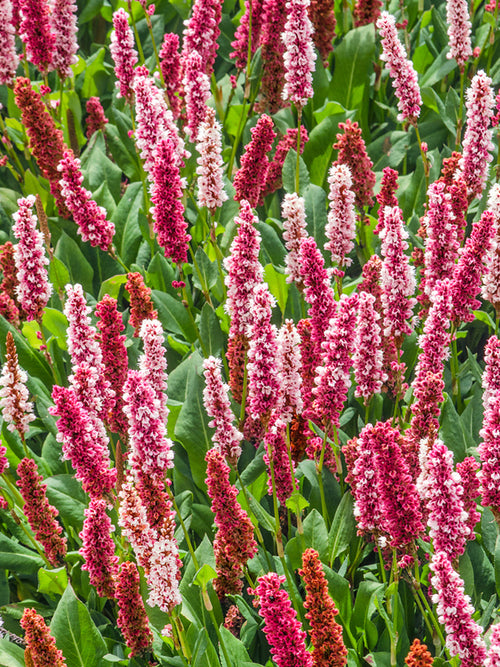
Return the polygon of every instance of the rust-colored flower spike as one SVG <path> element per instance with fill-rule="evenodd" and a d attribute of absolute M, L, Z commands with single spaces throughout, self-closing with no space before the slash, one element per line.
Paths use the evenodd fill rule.
<path fill-rule="evenodd" d="M 416 638 L 411 645 L 409 652 L 405 659 L 405 662 L 408 667 L 431 667 L 433 664 L 433 659 L 425 644 L 422 644 L 418 638 Z"/>
<path fill-rule="evenodd" d="M 335 33 L 336 21 L 334 9 L 334 3 L 329 0 L 311 0 L 308 10 L 308 14 L 314 28 L 314 32 L 312 36 L 315 45 L 319 52 L 322 61 L 325 68 L 328 67 L 328 57 L 333 48 L 333 41 L 335 37 Z"/>
<path fill-rule="evenodd" d="M 25 631 L 25 638 L 26 648 L 25 652 L 26 664 L 35 667 L 66 667 L 67 664 L 64 658 L 61 650 L 57 649 L 54 639 L 42 616 L 38 614 L 34 608 L 25 608 L 20 624 Z"/>
<path fill-rule="evenodd" d="M 314 648 L 312 654 L 315 667 L 341 667 L 347 664 L 347 650 L 344 644 L 342 634 L 342 628 L 335 620 L 338 611 L 328 592 L 328 585 L 322 567 L 318 552 L 309 547 L 303 554 L 303 569 L 299 571 L 303 579 L 306 591 L 306 599 L 304 605 L 308 611 L 305 617 L 309 620 L 311 641 Z"/>
<path fill-rule="evenodd" d="M 350 168 L 353 182 L 352 188 L 356 195 L 356 205 L 360 212 L 364 206 L 373 206 L 373 189 L 375 184 L 376 178 L 372 168 L 373 164 L 366 151 L 365 143 L 362 136 L 362 132 L 357 123 L 347 119 L 345 123 L 339 123 L 339 129 L 344 132 L 337 134 L 337 142 L 333 145 L 333 149 L 338 151 L 338 158 L 335 164 L 345 164 Z"/>
<path fill-rule="evenodd" d="M 145 285 L 142 275 L 138 272 L 128 273 L 128 280 L 124 288 L 129 292 L 130 298 L 130 313 L 129 324 L 135 328 L 134 337 L 138 337 L 141 323 L 146 319 L 156 319 L 158 314 L 154 307 L 151 297 L 151 289 Z"/>
<path fill-rule="evenodd" d="M 47 559 L 55 568 L 62 564 L 67 551 L 65 537 L 61 537 L 62 527 L 56 519 L 59 513 L 57 509 L 49 504 L 46 494 L 46 485 L 42 483 L 44 479 L 38 473 L 37 465 L 33 459 L 23 458 L 17 467 L 18 478 L 17 485 L 25 503 L 23 511 L 33 531 L 38 542 L 43 546 Z"/>
<path fill-rule="evenodd" d="M 19 367 L 17 352 L 12 332 L 8 332 L 6 339 L 6 361 L 2 369 L 0 380 L 0 406 L 4 420 L 8 423 L 7 429 L 12 432 L 17 430 L 20 436 L 23 441 L 29 427 L 29 423 L 35 419 L 33 412 L 33 404 L 28 401 L 29 393 L 26 386 L 27 378 L 26 372 Z"/>
<path fill-rule="evenodd" d="M 148 652 L 152 644 L 153 636 L 149 627 L 148 619 L 140 592 L 140 579 L 137 567 L 133 562 L 124 561 L 116 578 L 116 597 L 119 609 L 117 623 L 126 641 L 127 646 L 130 650 L 129 658 Z"/>

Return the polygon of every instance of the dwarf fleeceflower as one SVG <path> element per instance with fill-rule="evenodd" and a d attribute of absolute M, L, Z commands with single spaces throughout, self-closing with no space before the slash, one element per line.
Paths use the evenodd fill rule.
<path fill-rule="evenodd" d="M 356 233 L 356 219 L 354 206 L 355 195 L 352 189 L 352 181 L 351 172 L 348 166 L 343 164 L 333 164 L 329 172 L 328 182 L 330 186 L 328 198 L 330 202 L 325 234 L 329 240 L 325 245 L 325 249 L 331 251 L 332 262 L 337 263 L 339 267 L 350 266 L 352 260 L 346 256 L 353 250 Z"/>
<path fill-rule="evenodd" d="M 196 170 L 198 177 L 197 181 L 198 187 L 198 207 L 206 206 L 213 216 L 217 208 L 221 207 L 228 197 L 224 189 L 223 178 L 223 162 L 221 154 L 221 125 L 217 122 L 215 110 L 208 106 L 205 111 L 205 119 L 199 126 L 197 144 L 196 148 L 199 154 L 197 161 L 198 166 Z"/>
<path fill-rule="evenodd" d="M 15 46 L 15 29 L 12 23 L 12 4 L 11 0 L 0 0 L 0 84 L 12 85 L 19 61 Z"/>
<path fill-rule="evenodd" d="M 380 192 L 375 196 L 379 205 L 378 216 L 378 221 L 373 233 L 379 234 L 384 225 L 384 212 L 386 206 L 393 207 L 398 206 L 398 201 L 395 195 L 398 187 L 398 172 L 390 167 L 384 167 L 382 176 Z"/>
<path fill-rule="evenodd" d="M 187 247 L 191 237 L 186 232 L 187 224 L 184 218 L 184 206 L 182 202 L 182 185 L 179 170 L 178 158 L 173 140 L 169 135 L 164 134 L 159 140 L 154 153 L 154 163 L 151 169 L 150 175 L 152 183 L 151 190 L 153 229 L 157 236 L 158 243 L 164 250 L 165 257 L 170 257 L 175 264 L 184 264 L 187 260 Z"/>
<path fill-rule="evenodd" d="M 466 61 L 473 56 L 470 37 L 471 29 L 467 0 L 447 0 L 447 16 L 449 43 L 450 52 L 447 55 L 448 59 L 455 58 L 460 69 L 463 73 Z"/>
<path fill-rule="evenodd" d="M 266 196 L 273 193 L 277 190 L 282 187 L 282 172 L 285 160 L 291 148 L 297 150 L 298 128 L 288 128 L 285 135 L 280 138 L 278 142 L 273 156 L 269 163 L 269 167 L 264 188 L 261 191 L 261 196 L 259 205 L 262 205 Z M 309 138 L 305 127 L 301 124 L 300 129 L 300 144 L 299 151 L 301 155 Z"/>
<path fill-rule="evenodd" d="M 92 246 L 101 248 L 104 252 L 110 248 L 115 231 L 115 225 L 107 219 L 107 214 L 105 209 L 97 204 L 91 197 L 91 192 L 85 189 L 82 185 L 84 177 L 80 169 L 80 160 L 74 157 L 72 151 L 65 151 L 63 157 L 58 166 L 61 176 L 60 182 L 62 195 L 66 205 L 78 227 L 77 233 L 81 236 L 83 241 L 89 241 Z"/>
<path fill-rule="evenodd" d="M 481 518 L 481 515 L 477 509 L 477 504 L 476 500 L 480 494 L 480 483 L 478 473 L 480 465 L 473 456 L 469 456 L 456 464 L 456 472 L 460 475 L 462 487 L 464 491 L 463 495 L 464 509 L 468 516 L 466 523 L 469 530 L 468 540 L 475 540 L 474 530 L 476 525 Z"/>
<path fill-rule="evenodd" d="M 25 632 L 24 640 L 26 645 L 25 653 L 27 663 L 35 666 L 66 667 L 66 663 L 61 650 L 57 649 L 54 637 L 51 634 L 42 616 L 37 613 L 35 609 L 25 608 L 20 623 Z"/>
<path fill-rule="evenodd" d="M 53 60 L 53 54 L 55 46 L 55 36 L 51 30 L 50 19 L 50 5 L 48 0 L 21 0 L 21 21 L 19 31 L 21 39 L 26 46 L 27 57 L 30 62 L 37 66 L 42 74 L 46 74 L 51 67 Z"/>
<path fill-rule="evenodd" d="M 488 652 L 487 657 L 484 663 L 484 667 L 500 667 L 500 624 L 498 623 L 492 627 L 490 638 L 490 646 Z"/>
<path fill-rule="evenodd" d="M 138 57 L 137 52 L 134 47 L 134 36 L 128 22 L 128 14 L 122 7 L 113 14 L 113 25 L 114 29 L 111 34 L 110 43 L 110 49 L 111 55 L 115 64 L 115 74 L 117 79 L 116 86 L 119 90 L 118 97 L 124 97 L 129 104 L 132 100 L 134 92 L 132 86 L 134 79 L 134 68 L 138 61 Z"/>
<path fill-rule="evenodd" d="M 453 454 L 441 440 L 437 439 L 431 447 L 426 440 L 422 441 L 420 452 L 420 459 L 421 473 L 417 481 L 417 488 L 424 505 L 428 512 L 428 520 L 429 532 L 435 551 L 444 553 L 451 562 L 463 554 L 466 541 L 470 534 L 470 530 L 466 522 L 468 516 L 464 508 L 464 503 L 463 499 L 464 491 L 461 481 L 460 475 L 453 470 Z"/>
<path fill-rule="evenodd" d="M 355 27 L 361 26 L 376 22 L 380 15 L 380 9 L 382 5 L 381 0 L 356 0 L 354 11 Z"/>
<path fill-rule="evenodd" d="M 183 68 L 184 72 L 183 83 L 184 88 L 187 123 L 185 130 L 190 139 L 194 144 L 198 139 L 198 132 L 200 124 L 205 121 L 206 111 L 206 103 L 210 96 L 210 81 L 205 71 L 205 65 L 200 54 L 196 51 L 192 51 L 187 55 L 183 61 Z"/>
<path fill-rule="evenodd" d="M 76 55 L 78 49 L 78 45 L 76 40 L 77 26 L 77 19 L 76 17 L 77 7 L 73 0 L 55 0 L 52 2 L 51 27 L 55 37 L 55 41 L 52 62 L 52 69 L 56 69 L 61 79 L 64 79 L 72 75 L 72 71 L 71 66 L 79 61 Z"/>
<path fill-rule="evenodd" d="M 482 636 L 482 628 L 473 619 L 474 608 L 470 603 L 470 597 L 464 593 L 464 583 L 459 574 L 454 570 L 445 552 L 436 552 L 431 559 L 430 568 L 433 573 L 431 577 L 431 583 L 436 592 L 433 596 L 433 600 L 437 605 L 438 620 L 446 629 L 446 647 L 452 656 L 460 656 L 462 667 L 475 667 L 485 664 L 486 656 L 486 649 Z"/>
<path fill-rule="evenodd" d="M 383 354 L 381 337 L 380 318 L 374 307 L 375 297 L 367 292 L 360 292 L 359 299 L 358 319 L 352 359 L 357 386 L 355 390 L 355 397 L 363 397 L 366 403 L 373 394 L 380 393 L 383 384 L 387 379 L 387 375 L 383 369 Z"/>
<path fill-rule="evenodd" d="M 273 130 L 273 121 L 268 115 L 264 114 L 258 119 L 256 126 L 251 129 L 252 140 L 245 146 L 245 151 L 240 160 L 240 168 L 235 174 L 233 182 L 235 191 L 234 199 L 238 201 L 247 200 L 251 207 L 256 207 L 259 203 L 261 191 L 265 185 L 269 164 L 267 154 L 270 150 L 276 134 Z"/>
<path fill-rule="evenodd" d="M 166 425 L 169 412 L 167 405 L 167 384 L 168 380 L 167 371 L 167 363 L 165 354 L 163 326 L 158 319 L 147 319 L 142 322 L 139 330 L 139 334 L 143 342 L 143 353 L 139 359 L 139 367 L 142 374 L 149 383 L 155 392 L 159 405 L 160 417 Z"/>
<path fill-rule="evenodd" d="M 308 10 L 308 14 L 314 29 L 312 38 L 322 60 L 324 68 L 328 68 L 328 57 L 333 48 L 333 42 L 335 35 L 336 20 L 334 7 L 329 0 L 311 0 Z"/>
<path fill-rule="evenodd" d="M 230 482 L 229 478 L 230 468 L 225 462 L 222 454 L 216 449 L 212 448 L 207 453 L 205 458 L 207 462 L 207 492 L 212 501 L 211 509 L 215 516 L 215 524 L 218 530 L 214 542 L 214 548 L 218 578 L 214 582 L 215 589 L 220 599 L 227 595 L 241 592 L 243 569 L 249 559 L 253 557 L 257 551 L 257 547 L 253 534 L 253 526 L 246 512 L 242 509 L 237 500 L 238 490 Z"/>
<path fill-rule="evenodd" d="M 236 460 L 241 453 L 240 443 L 243 437 L 233 424 L 234 418 L 228 397 L 229 387 L 224 383 L 221 372 L 221 360 L 211 356 L 203 362 L 205 382 L 205 387 L 203 391 L 204 406 L 208 415 L 212 420 L 208 425 L 216 430 L 211 439 L 216 449 L 227 459 Z"/>
<path fill-rule="evenodd" d="M 414 125 L 420 114 L 420 109 L 422 102 L 417 75 L 412 62 L 408 59 L 405 48 L 398 37 L 395 18 L 387 12 L 383 12 L 379 18 L 376 24 L 382 38 L 382 44 L 383 52 L 380 58 L 387 63 L 390 75 L 393 80 L 392 84 L 398 99 L 398 108 L 401 112 L 398 116 L 398 121 L 408 120 Z"/>
<path fill-rule="evenodd" d="M 28 321 L 33 320 L 40 321 L 48 301 L 52 293 L 52 287 L 48 280 L 47 266 L 49 261 L 45 253 L 43 235 L 36 228 L 38 218 L 31 212 L 36 200 L 32 194 L 25 198 L 20 198 L 17 202 L 19 209 L 13 216 L 15 223 L 12 230 L 14 235 L 18 240 L 18 244 L 14 248 L 14 258 L 16 266 L 18 283 L 16 290 L 19 303 L 23 310 Z"/>
<path fill-rule="evenodd" d="M 278 667 L 313 667 L 313 657 L 305 648 L 306 633 L 302 629 L 300 622 L 297 618 L 297 614 L 286 591 L 280 587 L 286 578 L 273 572 L 258 577 L 256 591 L 249 590 L 250 593 L 254 592 L 258 599 L 259 611 L 264 620 L 264 632 L 271 648 L 271 654 Z"/>
<path fill-rule="evenodd" d="M 281 403 L 279 408 L 280 418 L 286 423 L 290 423 L 295 414 L 301 414 L 303 409 L 303 402 L 301 394 L 302 377 L 301 376 L 302 362 L 300 345 L 301 339 L 293 320 L 287 319 L 279 330 L 277 339 L 278 345 L 278 369 L 281 387 Z"/>
<path fill-rule="evenodd" d="M 179 95 L 181 82 L 181 60 L 179 50 L 179 36 L 175 33 L 170 33 L 166 32 L 164 36 L 162 45 L 159 54 L 160 64 L 170 108 L 175 119 L 179 117 L 181 102 Z"/>
<path fill-rule="evenodd" d="M 0 406 L 3 418 L 7 425 L 7 429 L 12 432 L 16 430 L 23 439 L 29 428 L 29 423 L 35 419 L 33 412 L 33 403 L 28 400 L 29 394 L 26 384 L 28 379 L 27 373 L 19 366 L 17 351 L 12 333 L 8 331 L 6 339 L 6 361 L 2 369 L 0 380 Z"/>
<path fill-rule="evenodd" d="M 94 133 L 100 130 L 104 130 L 106 124 L 109 122 L 104 113 L 102 105 L 98 97 L 90 97 L 86 104 L 86 110 L 88 115 L 86 119 L 86 135 L 88 139 L 93 136 Z"/>
<path fill-rule="evenodd" d="M 262 100 L 258 108 L 273 114 L 280 110 L 284 106 L 282 94 L 284 83 L 284 63 L 283 59 L 285 46 L 280 36 L 283 32 L 287 18 L 287 10 L 286 3 L 281 0 L 262 0 L 262 11 L 263 16 L 260 37 L 258 44 L 261 48 L 261 53 L 263 65 L 263 74 L 261 84 L 261 90 Z"/>
<path fill-rule="evenodd" d="M 111 536 L 114 528 L 106 512 L 107 503 L 104 499 L 90 499 L 89 507 L 83 511 L 85 516 L 82 530 L 79 535 L 82 541 L 82 546 L 79 552 L 84 558 L 82 569 L 89 572 L 90 584 L 96 587 L 97 593 L 100 597 L 114 598 L 115 592 L 115 579 L 118 569 L 118 558 L 115 554 L 115 545 Z"/>
<path fill-rule="evenodd" d="M 121 631 L 130 651 L 129 655 L 131 658 L 148 650 L 152 646 L 153 637 L 140 591 L 140 579 L 137 567 L 134 562 L 126 561 L 121 564 L 115 579 L 115 595 L 118 606 L 117 624 Z"/>
<path fill-rule="evenodd" d="M 500 341 L 497 336 L 491 335 L 488 340 L 484 350 L 484 355 L 485 367 L 482 378 L 483 398 L 483 405 L 485 412 L 500 391 Z"/>
<path fill-rule="evenodd" d="M 335 164 L 342 164 L 347 165 L 350 169 L 353 183 L 352 188 L 356 196 L 356 205 L 360 213 L 365 206 L 372 206 L 373 202 L 373 190 L 376 180 L 375 174 L 373 171 L 373 164 L 368 155 L 366 150 L 366 146 L 362 136 L 362 132 L 357 123 L 347 119 L 345 122 L 339 123 L 339 130 L 344 131 L 336 135 L 337 142 L 333 144 L 333 149 L 338 151 L 338 157 Z"/>
<path fill-rule="evenodd" d="M 281 37 L 285 46 L 284 60 L 285 70 L 285 83 L 282 94 L 285 101 L 291 101 L 298 107 L 303 107 L 313 95 L 312 78 L 316 56 L 312 39 L 313 28 L 308 13 L 308 9 L 310 5 L 310 0 L 289 0 L 286 4 L 288 14 L 286 23 Z"/>
<path fill-rule="evenodd" d="M 478 450 L 482 464 L 480 475 L 482 501 L 482 505 L 492 508 L 496 516 L 500 516 L 500 392 L 497 391 L 491 395 L 484 413 L 482 430 L 480 432 L 480 436 L 482 441 L 478 447 Z"/>
<path fill-rule="evenodd" d="M 307 610 L 306 617 L 309 621 L 311 629 L 310 634 L 313 647 L 312 655 L 315 667 L 342 667 L 347 664 L 347 650 L 344 644 L 342 634 L 342 626 L 335 621 L 335 617 L 338 613 L 334 602 L 329 594 L 327 581 L 323 571 L 318 552 L 309 547 L 303 554 L 302 559 L 303 568 L 299 572 L 303 580 L 306 593 L 306 599 L 304 605 Z"/>
<path fill-rule="evenodd" d="M 463 155 L 459 163 L 460 167 L 467 185 L 469 199 L 481 197 L 488 175 L 488 165 L 493 159 L 491 152 L 494 148 L 491 138 L 492 134 L 491 123 L 495 101 L 491 78 L 481 69 L 473 78 L 466 94 L 467 117 L 465 134 L 463 140 Z"/>
<path fill-rule="evenodd" d="M 249 28 L 251 21 L 251 57 L 253 57 L 259 43 L 260 32 L 262 27 L 263 15 L 263 11 L 262 0 L 245 0 L 245 10 L 236 29 L 234 36 L 234 41 L 230 43 L 234 51 L 230 53 L 230 57 L 236 61 L 235 66 L 240 70 L 244 70 L 247 63 L 249 43 L 248 45 L 250 29 Z"/>
<path fill-rule="evenodd" d="M 303 289 L 303 281 L 301 273 L 300 247 L 302 238 L 307 238 L 305 206 L 304 199 L 296 193 L 286 193 L 282 203 L 283 229 L 284 229 L 283 236 L 288 253 L 285 257 L 285 271 L 287 275 L 286 282 L 295 282 L 299 289 Z"/>
<path fill-rule="evenodd" d="M 56 519 L 59 513 L 57 509 L 50 504 L 46 496 L 46 486 L 43 482 L 42 476 L 38 474 L 37 465 L 33 459 L 23 458 L 19 464 L 17 470 L 19 478 L 16 483 L 25 502 L 23 512 L 28 520 L 30 527 L 34 531 L 36 540 L 42 545 L 47 558 L 53 567 L 59 567 L 62 563 L 67 552 L 66 537 L 61 537 L 62 527 Z"/>
<path fill-rule="evenodd" d="M 138 337 L 140 326 L 145 319 L 156 319 L 158 315 L 151 298 L 151 289 L 145 285 L 142 275 L 138 272 L 126 274 L 128 279 L 125 288 L 129 293 L 130 297 L 130 311 L 129 324 L 135 328 L 134 337 Z"/>
<path fill-rule="evenodd" d="M 483 281 L 481 292 L 484 299 L 489 301 L 494 307 L 498 315 L 500 312 L 500 185 L 496 183 L 491 187 L 489 195 L 487 208 L 494 216 L 494 235 L 490 249 L 486 256 L 486 271 L 483 275 L 482 281 Z"/>
<path fill-rule="evenodd" d="M 220 23 L 222 11 L 222 3 L 218 0 L 195 0 L 193 4 L 191 16 L 185 23 L 183 46 L 181 58 L 184 63 L 189 54 L 195 51 L 199 53 L 205 72 L 209 78 L 212 73 L 218 47 L 217 40 L 220 33 Z"/>
<path fill-rule="evenodd" d="M 284 506 L 288 498 L 292 495 L 293 487 L 291 472 L 286 439 L 286 424 L 274 412 L 264 436 L 264 441 L 266 452 L 263 458 L 268 467 L 268 491 L 269 495 L 273 495 L 273 477 L 274 479 L 274 486 L 278 500 Z M 271 475 L 271 465 L 272 463 L 273 475 Z"/>

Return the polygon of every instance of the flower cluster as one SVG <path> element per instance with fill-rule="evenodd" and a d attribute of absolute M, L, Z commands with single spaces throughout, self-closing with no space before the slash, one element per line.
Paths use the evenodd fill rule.
<path fill-rule="evenodd" d="M 270 150 L 276 134 L 273 130 L 273 120 L 264 113 L 259 119 L 255 127 L 251 129 L 252 139 L 245 147 L 245 151 L 241 159 L 240 169 L 235 174 L 233 182 L 235 190 L 234 199 L 242 203 L 242 199 L 248 201 L 251 207 L 256 207 L 259 202 L 261 192 L 265 185 L 269 164 L 267 154 Z"/>
<path fill-rule="evenodd" d="M 133 94 L 134 67 L 138 61 L 137 53 L 134 47 L 134 37 L 131 29 L 128 23 L 128 15 L 124 9 L 120 7 L 113 15 L 113 25 L 114 29 L 111 34 L 110 43 L 110 49 L 111 55 L 115 64 L 115 74 L 117 78 L 116 86 L 119 90 L 119 96 L 124 97 L 128 102 L 132 102 Z"/>
<path fill-rule="evenodd" d="M 56 648 L 55 640 L 45 622 L 42 616 L 38 614 L 34 608 L 25 608 L 20 622 L 21 626 L 25 631 L 25 638 L 26 648 L 25 652 L 27 663 L 35 666 L 66 667 L 66 663 L 62 651 Z"/>
<path fill-rule="evenodd" d="M 6 339 L 6 361 L 2 369 L 0 380 L 0 404 L 3 418 L 7 424 L 7 429 L 12 432 L 17 430 L 20 436 L 24 438 L 29 428 L 29 423 L 35 419 L 33 412 L 33 403 L 28 400 L 29 394 L 26 384 L 28 379 L 27 373 L 19 367 L 17 351 L 12 333 L 8 331 Z"/>
<path fill-rule="evenodd" d="M 313 47 L 312 35 L 313 29 L 308 12 L 311 0 L 288 0 L 286 5 L 288 14 L 282 37 L 285 47 L 284 59 L 285 71 L 285 83 L 282 94 L 284 100 L 293 102 L 297 107 L 303 107 L 313 95 L 312 80 L 312 74 L 316 57 Z"/>

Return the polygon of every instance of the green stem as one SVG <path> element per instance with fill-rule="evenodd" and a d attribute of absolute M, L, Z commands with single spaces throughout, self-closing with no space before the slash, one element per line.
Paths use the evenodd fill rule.
<path fill-rule="evenodd" d="M 429 183 L 430 164 L 426 153 L 423 149 L 420 135 L 417 123 L 415 121 L 414 126 L 417 139 L 419 146 L 420 151 L 423 162 L 425 179 L 426 187 L 426 203 L 427 203 Z"/>
<path fill-rule="evenodd" d="M 240 413 L 240 425 L 242 426 L 244 422 L 245 416 L 246 405 L 247 389 L 248 380 L 247 361 L 247 355 L 245 355 L 244 375 L 243 382 L 242 399 Z"/>
<path fill-rule="evenodd" d="M 452 351 L 452 355 L 450 365 L 452 380 L 452 394 L 458 413 L 461 414 L 463 408 L 460 388 L 459 369 L 458 350 L 456 336 L 456 326 L 452 325 L 451 333 Z"/>
<path fill-rule="evenodd" d="M 141 65 L 145 64 L 145 59 L 144 54 L 140 40 L 137 28 L 133 14 L 131 4 L 131 0 L 127 0 L 128 6 L 129 14 L 131 18 L 133 29 L 138 50 L 140 59 L 140 63 Z"/>
<path fill-rule="evenodd" d="M 457 132 L 455 144 L 455 150 L 458 151 L 460 146 L 461 140 L 463 117 L 464 93 L 465 71 L 465 66 L 463 66 L 460 71 L 460 99 L 458 115 L 457 120 Z"/>
<path fill-rule="evenodd" d="M 290 427 L 289 423 L 287 423 L 286 431 L 287 433 L 286 440 L 288 457 L 289 461 L 292 484 L 293 492 L 296 496 L 298 492 L 296 481 L 291 450 Z M 303 527 L 301 517 L 301 512 L 297 501 L 297 505 L 295 513 L 297 522 L 297 531 L 300 536 L 300 538 L 303 550 L 305 550 L 305 544 L 303 532 Z"/>
<path fill-rule="evenodd" d="M 233 469 L 235 472 L 247 506 L 248 506 L 250 512 L 251 512 L 251 508 L 248 497 L 246 491 L 245 485 L 243 483 L 236 465 L 235 465 Z M 258 525 L 258 519 L 254 516 L 257 522 L 257 526 L 254 527 L 257 538 L 260 544 L 264 546 L 263 538 L 262 534 Z"/>
<path fill-rule="evenodd" d="M 319 462 L 317 467 L 318 481 L 320 493 L 322 512 L 323 516 L 328 525 L 329 522 L 329 518 L 326 502 L 323 483 L 322 474 L 325 453 L 327 441 L 327 432 L 325 431 Z"/>
<path fill-rule="evenodd" d="M 273 505 L 275 518 L 276 528 L 275 527 L 276 533 L 275 537 L 278 555 L 280 558 L 284 558 L 284 554 L 281 529 L 279 517 L 278 501 L 276 491 L 274 469 L 273 452 L 268 449 L 267 453 L 269 460 L 269 467 L 271 475 L 272 492 L 273 500 Z"/>
<path fill-rule="evenodd" d="M 165 88 L 165 82 L 162 71 L 158 52 L 153 32 L 151 19 L 149 15 L 145 9 L 146 21 L 151 39 L 156 61 L 161 83 L 163 88 Z"/>
<path fill-rule="evenodd" d="M 300 168 L 300 156 L 301 134 L 301 128 L 302 108 L 299 104 L 297 107 L 297 126 L 298 130 L 297 135 L 297 143 L 296 150 L 297 154 L 296 159 L 295 189 L 298 196 L 299 192 Z"/>
<path fill-rule="evenodd" d="M 417 593 L 420 597 L 429 616 L 440 640 L 442 646 L 445 646 L 445 639 L 438 621 L 423 592 L 421 588 L 419 583 L 417 583 L 416 588 Z"/>
<path fill-rule="evenodd" d="M 175 609 L 174 609 L 170 618 L 173 633 L 178 642 L 182 652 L 177 651 L 184 665 L 188 667 L 191 659 L 191 653 L 189 645 L 184 636 L 184 630 L 182 623 L 180 619 L 175 612 Z"/>
<path fill-rule="evenodd" d="M 188 548 L 190 554 L 196 571 L 199 569 L 199 565 L 186 527 L 176 502 L 175 497 L 170 488 L 171 487 L 167 487 L 167 492 L 172 503 L 175 511 L 180 523 Z"/>
<path fill-rule="evenodd" d="M 227 665 L 228 667 L 233 664 L 229 657 L 228 653 L 218 626 L 214 611 L 207 592 L 205 588 L 203 591 L 203 597 L 206 608 L 209 614 L 215 629 L 219 643 Z"/>
<path fill-rule="evenodd" d="M 396 550 L 393 548 L 392 576 L 395 583 L 395 591 L 393 595 L 393 627 L 394 631 L 391 637 L 391 665 L 395 666 L 397 663 L 396 654 L 397 656 L 398 636 L 398 628 L 399 598 L 398 586 L 399 584 L 399 569 L 397 561 Z"/>

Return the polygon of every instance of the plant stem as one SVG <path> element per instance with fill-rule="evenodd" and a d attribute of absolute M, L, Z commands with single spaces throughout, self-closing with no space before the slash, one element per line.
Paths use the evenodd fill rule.
<path fill-rule="evenodd" d="M 170 488 L 171 487 L 166 486 L 167 492 L 172 503 L 184 534 L 185 539 L 196 571 L 199 569 L 199 565 L 192 544 L 186 527 L 176 502 L 175 497 Z"/>
<path fill-rule="evenodd" d="M 296 159 L 295 190 L 298 196 L 299 195 L 300 175 L 300 155 L 301 133 L 302 106 L 298 105 L 297 108 L 297 126 L 298 130 L 297 135 L 297 143 L 296 150 L 297 154 Z"/>

